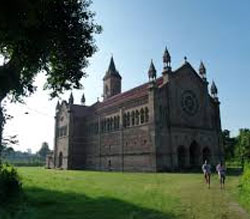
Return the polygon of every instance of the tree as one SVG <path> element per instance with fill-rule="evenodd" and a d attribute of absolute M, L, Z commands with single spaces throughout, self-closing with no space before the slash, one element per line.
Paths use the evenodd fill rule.
<path fill-rule="evenodd" d="M 243 166 L 245 160 L 249 160 L 250 158 L 250 130 L 248 129 L 240 129 L 239 135 L 237 137 L 236 152 L 235 152 L 238 157 L 240 157 L 241 161 Z"/>
<path fill-rule="evenodd" d="M 43 142 L 41 148 L 38 152 L 38 153 L 41 157 L 45 159 L 47 154 L 50 152 L 49 146 L 47 142 Z"/>
<path fill-rule="evenodd" d="M 236 139 L 234 137 L 230 137 L 230 131 L 226 129 L 222 131 L 222 136 L 224 149 L 225 155 L 226 160 L 227 160 L 234 157 L 235 147 L 236 143 Z"/>
<path fill-rule="evenodd" d="M 66 90 L 81 88 L 80 79 L 87 75 L 84 71 L 88 64 L 88 59 L 96 52 L 97 48 L 95 44 L 94 35 L 101 33 L 101 27 L 94 22 L 94 14 L 89 8 L 91 1 L 86 0 L 2 0 L 0 10 L 0 53 L 4 59 L 3 63 L 0 67 L 0 145 L 2 145 L 2 135 L 4 120 L 2 102 L 4 98 L 8 95 L 15 101 L 21 101 L 23 96 L 27 96 L 33 93 L 36 89 L 33 84 L 35 76 L 41 71 L 46 75 L 47 79 L 44 89 L 49 89 L 52 98 L 57 96 Z"/>

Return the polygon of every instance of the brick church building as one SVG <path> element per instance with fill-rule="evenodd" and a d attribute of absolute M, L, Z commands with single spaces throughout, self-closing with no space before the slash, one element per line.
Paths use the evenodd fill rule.
<path fill-rule="evenodd" d="M 112 57 L 107 71 L 103 79 L 103 101 L 99 101 L 89 106 L 75 104 L 72 93 L 68 102 L 64 101 L 57 103 L 55 119 L 55 134 L 54 151 L 47 161 L 48 166 L 57 168 L 68 169 L 108 170 L 123 171 L 149 171 L 154 172 L 190 168 L 201 166 L 202 162 L 206 159 L 215 164 L 223 156 L 221 137 L 221 128 L 219 102 L 217 95 L 217 89 L 213 81 L 209 91 L 205 65 L 201 62 L 198 73 L 185 58 L 184 64 L 174 71 L 171 67 L 171 56 L 166 48 L 163 57 L 163 70 L 161 76 L 157 78 L 156 71 L 152 60 L 148 72 L 149 82 L 125 92 L 121 92 L 122 78 L 116 68 Z"/>

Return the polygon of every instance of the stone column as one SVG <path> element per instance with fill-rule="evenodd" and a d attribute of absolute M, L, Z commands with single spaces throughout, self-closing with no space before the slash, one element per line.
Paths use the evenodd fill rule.
<path fill-rule="evenodd" d="M 101 115 L 99 115 L 98 118 L 98 127 L 99 127 L 98 131 L 98 135 L 99 139 L 97 140 L 99 140 L 98 144 L 99 148 L 98 147 L 98 151 L 97 155 L 98 153 L 99 163 L 99 170 L 101 170 L 101 147 L 102 143 L 101 145 L 102 141 L 101 142 L 102 138 L 102 132 L 101 127 L 102 129 L 101 124 Z"/>
<path fill-rule="evenodd" d="M 56 114 L 54 118 L 55 119 L 54 134 L 54 155 L 53 153 L 54 157 L 54 163 L 53 161 L 54 168 L 58 167 L 58 161 L 57 157 L 58 149 L 57 145 L 58 131 L 58 112 L 56 112 Z"/>
<path fill-rule="evenodd" d="M 156 172 L 157 170 L 157 143 L 156 128 L 157 130 L 156 121 L 156 104 L 155 100 L 156 90 L 157 88 L 154 80 L 149 84 L 148 99 L 149 117 L 149 133 L 151 141 L 151 161 L 152 159 L 151 167 L 152 171 Z"/>
<path fill-rule="evenodd" d="M 124 171 L 125 168 L 124 163 L 124 156 L 125 158 L 124 149 L 124 129 L 123 118 L 124 108 L 120 108 L 119 114 L 120 120 L 119 125 L 120 123 L 119 131 L 120 129 L 120 148 L 121 164 L 121 171 Z"/>

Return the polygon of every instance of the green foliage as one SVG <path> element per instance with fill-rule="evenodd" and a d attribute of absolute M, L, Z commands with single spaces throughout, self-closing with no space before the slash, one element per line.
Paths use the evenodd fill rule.
<path fill-rule="evenodd" d="M 44 160 L 46 157 L 46 156 L 50 151 L 49 146 L 47 142 L 43 142 L 41 147 L 39 151 L 38 150 L 38 155 L 40 155 Z"/>
<path fill-rule="evenodd" d="M 245 164 L 244 168 L 244 172 L 243 175 L 241 179 L 240 194 L 242 203 L 247 207 L 248 207 L 248 208 L 250 212 L 250 163 L 246 164 Z"/>
<path fill-rule="evenodd" d="M 230 137 L 230 131 L 225 129 L 225 130 L 222 131 L 223 146 L 224 146 L 225 159 L 228 160 L 234 158 L 235 154 L 234 153 L 235 151 L 236 139 L 232 137 Z"/>
<path fill-rule="evenodd" d="M 248 129 L 240 129 L 239 135 L 238 135 L 236 139 L 237 139 L 237 143 L 235 148 L 235 152 L 236 156 L 240 158 L 243 165 L 244 161 L 246 161 L 250 159 L 250 130 Z"/>
<path fill-rule="evenodd" d="M 4 58 L 4 64 L 0 68 L 0 100 L 8 94 L 12 94 L 17 100 L 21 96 L 30 94 L 36 90 L 33 84 L 34 78 L 38 72 L 42 71 L 46 72 L 47 80 L 45 87 L 52 90 L 52 97 L 56 96 L 57 94 L 69 89 L 82 87 L 79 80 L 87 74 L 83 70 L 88 64 L 87 58 L 91 57 L 96 50 L 96 46 L 93 36 L 101 32 L 101 27 L 94 22 L 94 13 L 88 9 L 92 1 L 84 0 L 72 0 L 68 1 L 56 0 L 11 0 L 2 0 L 0 10 L 0 53 Z"/>
<path fill-rule="evenodd" d="M 22 186 L 20 178 L 17 173 L 16 169 L 12 166 L 8 164 L 6 164 L 0 163 L 0 203 L 2 204 L 10 202 L 13 198 L 15 198 L 19 196 L 21 191 L 22 191 Z"/>

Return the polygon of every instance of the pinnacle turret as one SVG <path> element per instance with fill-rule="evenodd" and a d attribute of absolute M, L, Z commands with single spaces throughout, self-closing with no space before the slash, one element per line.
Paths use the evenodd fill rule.
<path fill-rule="evenodd" d="M 85 105 L 85 101 L 86 101 L 84 93 L 82 94 L 81 103 L 83 105 Z"/>
<path fill-rule="evenodd" d="M 167 47 L 166 47 L 164 52 L 163 59 L 164 67 L 171 67 L 171 57 L 168 51 Z"/>
<path fill-rule="evenodd" d="M 201 77 L 201 78 L 205 79 L 206 77 L 206 69 L 203 62 L 201 60 L 199 68 L 199 73 Z"/>
<path fill-rule="evenodd" d="M 59 99 L 56 106 L 56 110 L 59 110 L 60 106 L 60 104 Z"/>
<path fill-rule="evenodd" d="M 69 99 L 69 104 L 72 105 L 74 104 L 74 98 L 72 92 L 71 93 Z"/>
<path fill-rule="evenodd" d="M 156 71 L 155 67 L 153 63 L 153 60 L 151 60 L 150 66 L 148 72 L 148 74 L 149 80 L 154 79 L 155 81 L 156 77 Z"/>
<path fill-rule="evenodd" d="M 218 92 L 217 88 L 214 81 L 212 81 L 211 88 L 210 89 L 212 97 L 217 98 Z"/>

